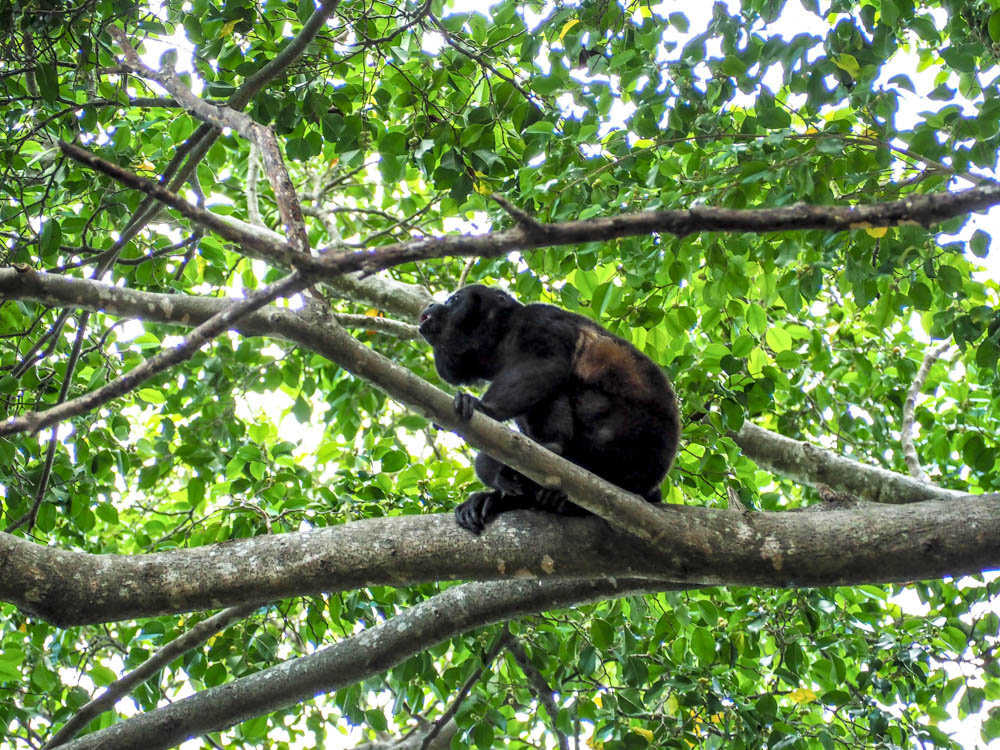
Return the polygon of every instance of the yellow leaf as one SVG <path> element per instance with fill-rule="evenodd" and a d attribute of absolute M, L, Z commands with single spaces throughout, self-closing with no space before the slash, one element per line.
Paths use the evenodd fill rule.
<path fill-rule="evenodd" d="M 571 19 L 563 26 L 558 38 L 561 42 L 568 32 L 576 25 L 580 23 L 579 19 Z"/>
<path fill-rule="evenodd" d="M 603 707 L 602 706 L 602 696 L 600 695 L 596 695 L 593 699 L 594 704 L 599 708 Z"/>
<path fill-rule="evenodd" d="M 810 689 L 804 688 L 800 688 L 789 693 L 789 698 L 795 703 L 800 704 L 813 702 L 817 699 L 817 695 Z"/>
<path fill-rule="evenodd" d="M 635 148 L 647 148 L 651 147 L 655 145 L 655 141 L 651 139 L 639 139 L 634 144 Z"/>
<path fill-rule="evenodd" d="M 854 56 L 847 54 L 841 54 L 833 58 L 834 64 L 855 78 L 859 77 L 861 72 L 859 63 Z"/>
<path fill-rule="evenodd" d="M 652 12 L 650 8 L 646 6 L 642 6 L 639 10 L 640 16 L 641 18 L 646 19 L 652 18 Z"/>
<path fill-rule="evenodd" d="M 233 30 L 239 19 L 237 19 L 229 22 L 224 25 L 221 30 L 221 36 L 224 37 L 231 35 Z"/>
<path fill-rule="evenodd" d="M 865 232 L 870 236 L 874 238 L 880 238 L 885 236 L 888 230 L 888 227 L 870 227 L 865 229 Z"/>
<path fill-rule="evenodd" d="M 652 743 L 654 738 L 653 732 L 645 728 L 631 727 L 632 732 L 641 736 L 645 738 L 648 742 Z"/>

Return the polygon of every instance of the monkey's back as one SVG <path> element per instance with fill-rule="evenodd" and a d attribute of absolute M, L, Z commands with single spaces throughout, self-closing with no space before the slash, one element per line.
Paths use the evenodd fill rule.
<path fill-rule="evenodd" d="M 679 442 L 680 420 L 675 394 L 663 370 L 629 342 L 613 334 L 586 317 L 551 305 L 531 304 L 517 311 L 520 321 L 511 321 L 519 339 L 526 336 L 530 347 L 549 346 L 550 351 L 570 351 L 571 375 L 565 387 L 570 401 L 574 421 L 572 436 L 562 453 L 565 457 L 625 489 L 638 493 L 652 500 L 659 499 L 659 486 L 672 463 Z"/>

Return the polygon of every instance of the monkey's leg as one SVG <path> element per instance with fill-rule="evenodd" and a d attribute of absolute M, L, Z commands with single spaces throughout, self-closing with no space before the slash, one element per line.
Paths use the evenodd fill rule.
<path fill-rule="evenodd" d="M 480 480 L 489 487 L 500 490 L 505 493 L 518 495 L 529 494 L 537 485 L 526 477 L 484 453 L 479 453 L 476 457 L 474 465 L 476 473 Z"/>
<path fill-rule="evenodd" d="M 514 510 L 536 508 L 533 498 L 522 495 L 515 495 L 507 494 L 499 490 L 486 491 L 473 493 L 468 499 L 456 507 L 455 514 L 458 525 L 478 536 L 483 530 L 486 524 L 502 513 Z"/>

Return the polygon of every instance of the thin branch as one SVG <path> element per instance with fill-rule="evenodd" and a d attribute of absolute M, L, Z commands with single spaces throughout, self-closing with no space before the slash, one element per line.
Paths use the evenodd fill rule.
<path fill-rule="evenodd" d="M 483 672 L 490 667 L 497 656 L 507 643 L 510 635 L 508 626 L 506 623 L 492 645 L 482 657 L 480 664 L 469 676 L 454 697 L 450 705 L 434 723 L 432 727 L 423 738 L 421 745 L 421 750 L 428 750 L 431 744 L 441 731 L 456 715 L 465 699 L 482 676 Z"/>
<path fill-rule="evenodd" d="M 288 244 L 271 242 L 241 230 L 207 211 L 200 210 L 158 184 L 131 173 L 76 146 L 60 141 L 60 148 L 71 157 L 131 187 L 150 193 L 188 218 L 202 224 L 227 239 L 253 247 L 276 262 L 313 273 L 320 280 L 359 270 L 368 273 L 406 263 L 433 258 L 456 256 L 498 257 L 516 250 L 604 241 L 623 237 L 667 233 L 681 237 L 696 232 L 746 232 L 765 233 L 811 229 L 842 231 L 872 227 L 916 224 L 926 226 L 1000 204 L 1000 184 L 958 191 L 911 196 L 899 201 L 839 207 L 801 204 L 787 207 L 739 210 L 703 207 L 622 214 L 614 216 L 540 225 L 540 231 L 523 227 L 478 235 L 451 235 L 425 238 L 347 252 L 326 252 L 317 257 L 297 252 Z"/>
<path fill-rule="evenodd" d="M 514 219 L 516 223 L 527 231 L 536 232 L 545 232 L 544 226 L 537 220 L 511 203 L 501 196 L 494 193 L 490 197 Z"/>
<path fill-rule="evenodd" d="M 230 624 L 251 614 L 260 605 L 250 604 L 226 609 L 198 623 L 189 630 L 168 643 L 133 671 L 110 684 L 101 695 L 84 705 L 43 745 L 42 750 L 49 750 L 70 741 L 95 718 L 106 711 L 111 710 L 117 702 L 138 686 L 155 675 L 173 660 L 199 646 L 216 634 L 226 629 Z"/>
<path fill-rule="evenodd" d="M 47 490 L 58 445 L 59 428 L 55 427 L 52 431 L 47 448 L 45 460 L 42 471 L 39 477 L 31 508 L 26 514 L 5 529 L 5 533 L 10 533 L 23 526 L 32 530 Z M 57 401 L 58 404 L 63 404 L 66 400 L 73 378 L 73 374 L 81 353 L 83 342 L 91 313 L 86 310 L 80 314 L 77 332 L 65 372 Z"/>
<path fill-rule="evenodd" d="M 415 340 L 421 338 L 416 326 L 385 317 L 353 314 L 334 313 L 334 317 L 340 325 L 348 329 L 362 329 L 382 333 L 404 340 Z"/>
<path fill-rule="evenodd" d="M 920 463 L 913 440 L 915 406 L 917 397 L 921 393 L 932 366 L 951 346 L 950 341 L 945 341 L 938 346 L 926 352 L 922 364 L 909 389 L 902 410 L 901 441 L 904 458 L 911 476 L 921 482 L 931 483 L 931 479 L 924 471 Z"/>
<path fill-rule="evenodd" d="M 526 91 L 514 77 L 502 73 L 480 55 L 465 48 L 459 44 L 449 30 L 435 17 L 431 14 L 430 18 L 433 24 L 442 35 L 447 43 L 462 55 L 468 57 L 493 74 L 510 85 L 521 94 L 524 99 L 533 104 L 537 104 L 537 97 Z"/>
<path fill-rule="evenodd" d="M 34 432 L 70 418 L 85 413 L 126 393 L 148 379 L 163 372 L 194 355 L 200 347 L 223 331 L 227 330 L 240 318 L 259 309 L 278 297 L 294 294 L 312 282 L 307 276 L 298 272 L 293 272 L 281 280 L 228 307 L 191 331 L 181 344 L 162 351 L 110 383 L 82 396 L 60 404 L 43 412 L 32 412 L 0 423 L 0 436 L 22 432 Z"/>
<path fill-rule="evenodd" d="M 264 164 L 264 169 L 276 198 L 289 241 L 294 250 L 301 253 L 308 252 L 309 244 L 299 201 L 286 168 L 277 139 L 272 128 L 261 125 L 248 115 L 230 107 L 220 106 L 199 97 L 190 90 L 172 70 L 153 70 L 143 62 L 136 51 L 129 43 L 124 31 L 114 26 L 109 26 L 108 31 L 123 51 L 129 67 L 137 74 L 155 81 L 165 87 L 189 113 L 218 129 L 231 128 L 250 142 L 256 144 Z"/>
<path fill-rule="evenodd" d="M 511 635 L 507 640 L 506 644 L 511 653 L 528 680 L 538 700 L 545 708 L 550 718 L 552 729 L 556 736 L 560 750 L 569 750 L 569 742 L 565 734 L 559 730 L 557 725 L 559 710 L 554 698 L 554 692 L 528 655 L 519 639 Z"/>

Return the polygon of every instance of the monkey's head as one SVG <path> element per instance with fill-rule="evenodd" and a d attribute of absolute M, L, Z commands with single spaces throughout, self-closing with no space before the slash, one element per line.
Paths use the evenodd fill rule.
<path fill-rule="evenodd" d="M 431 304 L 420 315 L 419 332 L 433 348 L 436 368 L 439 374 L 446 382 L 456 385 L 491 379 L 497 368 L 496 356 L 498 346 L 508 331 L 510 314 L 522 305 L 513 298 L 501 290 L 478 285 L 470 285 L 457 291 L 444 302 Z"/>

